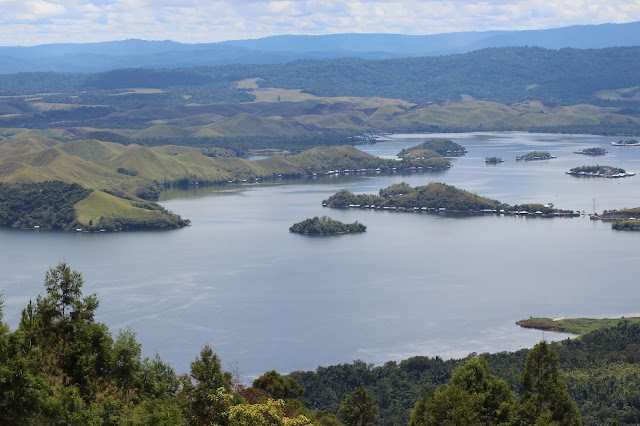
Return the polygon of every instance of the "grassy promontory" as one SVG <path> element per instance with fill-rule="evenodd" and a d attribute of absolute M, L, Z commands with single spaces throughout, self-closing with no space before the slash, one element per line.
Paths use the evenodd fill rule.
<path fill-rule="evenodd" d="M 20 229 L 39 229 L 104 231 L 146 229 L 168 229 L 182 227 L 190 222 L 164 209 L 157 204 L 124 194 L 111 194 L 101 191 L 87 189 L 76 183 L 69 184 L 61 181 L 42 182 L 15 184 L 0 183 L 0 225 Z"/>
<path fill-rule="evenodd" d="M 537 318 L 533 318 L 517 321 L 516 324 L 524 328 L 530 328 L 547 331 L 563 332 L 572 334 L 583 335 L 596 330 L 615 327 L 622 321 L 626 321 L 632 323 L 640 324 L 640 317 L 618 318 L 566 318 L 554 320 L 555 319 L 545 317 Z"/>

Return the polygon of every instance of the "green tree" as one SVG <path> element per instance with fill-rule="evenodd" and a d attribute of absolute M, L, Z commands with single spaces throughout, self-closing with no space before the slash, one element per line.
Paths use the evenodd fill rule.
<path fill-rule="evenodd" d="M 321 426 L 343 426 L 343 424 L 337 419 L 335 415 L 332 414 L 325 410 L 320 410 L 314 413 L 313 418 L 314 424 Z"/>
<path fill-rule="evenodd" d="M 20 349 L 16 350 L 13 346 L 9 327 L 3 321 L 3 308 L 4 302 L 0 292 L 0 424 L 27 424 L 29 417 L 40 411 L 47 392 L 45 382 L 31 373 L 26 359 L 21 355 Z"/>
<path fill-rule="evenodd" d="M 231 398 L 226 398 L 230 393 L 232 385 L 232 373 L 222 371 L 221 362 L 219 358 L 208 345 L 205 345 L 196 359 L 191 365 L 190 375 L 182 378 L 182 385 L 180 396 L 189 424 L 202 425 L 217 424 L 224 425 L 228 424 L 228 415 L 229 409 L 233 402 Z"/>
<path fill-rule="evenodd" d="M 347 396 L 342 403 L 338 412 L 338 418 L 348 426 L 361 426 L 374 425 L 379 415 L 379 407 L 373 403 L 373 399 L 362 384 L 357 389 Z"/>
<path fill-rule="evenodd" d="M 162 399 L 174 397 L 180 385 L 180 383 L 172 367 L 168 364 L 162 361 L 161 357 L 156 353 L 153 359 L 145 358 L 142 364 L 140 375 L 140 393 L 144 395 Z"/>
<path fill-rule="evenodd" d="M 38 372 L 48 365 L 54 365 L 61 370 L 63 385 L 79 385 L 80 395 L 85 399 L 96 391 L 93 385 L 99 377 L 103 378 L 108 374 L 111 354 L 112 340 L 107 328 L 104 324 L 94 322 L 95 311 L 99 304 L 95 294 L 82 298 L 83 277 L 79 272 L 73 271 L 64 261 L 48 270 L 45 279 L 46 296 L 37 296 L 35 305 L 31 303 L 23 310 L 20 326 L 16 333 L 16 337 L 34 372 Z"/>
<path fill-rule="evenodd" d="M 141 345 L 135 339 L 136 335 L 133 331 L 128 329 L 120 331 L 114 343 L 112 355 L 112 363 L 111 368 L 112 376 L 126 389 L 131 389 L 135 383 L 141 370 Z"/>
<path fill-rule="evenodd" d="M 547 424 L 560 425 L 581 425 L 581 417 L 577 407 L 571 399 L 565 384 L 561 379 L 558 367 L 558 354 L 550 348 L 546 341 L 542 341 L 534 346 L 533 350 L 528 355 L 525 364 L 525 370 L 520 378 L 524 391 L 516 402 L 511 424 L 519 426 Z"/>
<path fill-rule="evenodd" d="M 479 357 L 474 357 L 463 366 L 457 368 L 453 373 L 449 385 L 441 386 L 433 392 L 427 392 L 417 403 L 411 416 L 410 425 L 414 426 L 431 425 L 468 425 L 499 424 L 508 422 L 513 395 L 506 382 L 489 374 L 486 359 Z"/>
<path fill-rule="evenodd" d="M 263 391 L 273 399 L 285 399 L 296 398 L 303 394 L 304 390 L 298 383 L 296 380 L 290 377 L 284 377 L 274 370 L 271 370 L 253 381 L 252 387 Z"/>
<path fill-rule="evenodd" d="M 231 408 L 229 417 L 231 426 L 304 426 L 313 424 L 307 417 L 300 415 L 290 418 L 286 417 L 283 408 L 285 404 L 283 400 L 277 400 L 269 399 L 266 403 L 249 405 L 247 404 L 236 405 Z"/>

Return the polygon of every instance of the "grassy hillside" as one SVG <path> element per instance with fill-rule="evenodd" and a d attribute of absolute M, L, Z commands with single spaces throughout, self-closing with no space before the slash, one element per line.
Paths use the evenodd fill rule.
<path fill-rule="evenodd" d="M 362 152 L 350 146 L 321 147 L 290 157 L 272 157 L 256 161 L 252 161 L 230 156 L 227 150 L 193 148 L 176 146 L 165 146 L 152 148 L 136 145 L 125 145 L 94 140 L 77 140 L 64 143 L 28 134 L 19 134 L 2 141 L 0 146 L 5 146 L 7 155 L 0 157 L 0 182 L 36 184 L 51 181 L 77 185 L 81 188 L 94 189 L 91 195 L 74 205 L 79 225 L 85 228 L 115 230 L 119 229 L 168 228 L 183 226 L 186 222 L 157 205 L 145 200 L 154 200 L 165 186 L 202 184 L 301 176 L 329 170 L 389 168 L 397 162 L 382 159 Z M 69 229 L 74 226 L 67 224 Z M 219 153 L 225 156 L 215 156 Z"/>
<path fill-rule="evenodd" d="M 100 141 L 93 139 L 88 140 L 78 140 L 67 142 L 60 146 L 60 149 L 70 154 L 81 158 L 84 160 L 92 162 L 107 160 L 117 155 L 125 150 L 124 146 L 120 144 Z"/>
<path fill-rule="evenodd" d="M 8 156 L 30 153 L 38 150 L 50 148 L 60 144 L 59 141 L 36 134 L 28 132 L 22 132 L 7 139 L 3 138 L 0 142 L 0 153 L 3 157 Z"/>
<path fill-rule="evenodd" d="M 134 199 L 130 200 L 119 197 L 100 191 L 93 191 L 90 195 L 74 205 L 77 216 L 77 222 L 83 229 L 94 230 L 114 230 L 157 229 L 169 229 L 176 228 L 186 225 L 188 221 L 183 220 L 178 216 L 164 209 L 156 204 Z"/>

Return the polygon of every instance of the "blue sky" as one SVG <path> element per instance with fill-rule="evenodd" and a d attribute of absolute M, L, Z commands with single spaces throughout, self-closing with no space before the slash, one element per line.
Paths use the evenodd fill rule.
<path fill-rule="evenodd" d="M 640 0 L 555 0 L 503 0 L 481 1 L 462 0 L 422 1 L 413 0 L 357 1 L 311 0 L 278 1 L 264 0 L 38 0 L 0 0 L 0 45 L 31 45 L 60 42 L 91 42 L 137 38 L 149 40 L 171 40 L 192 43 L 254 38 L 284 34 L 382 33 L 427 34 L 462 31 L 513 30 L 555 28 L 569 25 L 631 22 L 640 20 Z"/>

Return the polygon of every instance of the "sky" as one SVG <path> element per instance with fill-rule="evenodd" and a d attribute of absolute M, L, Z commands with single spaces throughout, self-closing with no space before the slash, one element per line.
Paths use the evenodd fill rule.
<path fill-rule="evenodd" d="M 324 0 L 60 0 L 0 0 L 0 46 L 97 42 L 135 38 L 150 40 L 171 40 L 188 43 L 213 42 L 238 39 L 248 39 L 285 34 L 386 33 L 411 34 L 431 34 L 464 31 L 545 29 L 576 25 L 640 21 L 640 0 L 498 0 L 484 1 L 462 0 L 423 1 L 413 0 L 362 0 L 346 1 Z"/>

